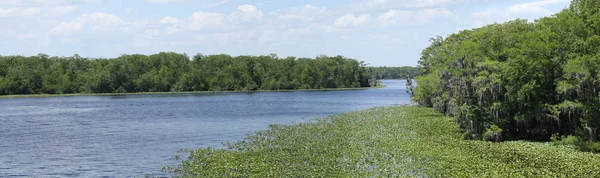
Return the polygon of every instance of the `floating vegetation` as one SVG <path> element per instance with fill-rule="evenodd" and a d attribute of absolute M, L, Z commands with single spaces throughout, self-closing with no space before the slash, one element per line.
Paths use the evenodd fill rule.
<path fill-rule="evenodd" d="M 164 171 L 183 177 L 430 177 L 479 177 L 483 176 L 498 177 L 600 177 L 600 155 L 578 151 L 572 147 L 545 143 L 525 142 L 521 141 L 496 143 L 483 141 L 463 140 L 457 126 L 449 119 L 427 108 L 399 106 L 397 107 L 383 107 L 341 114 L 313 122 L 290 125 L 272 125 L 270 129 L 247 136 L 244 140 L 229 144 L 227 149 L 204 148 L 188 151 L 189 157 L 180 161 L 179 165 L 165 167 Z M 499 132 L 498 127 L 492 126 L 490 132 Z"/>

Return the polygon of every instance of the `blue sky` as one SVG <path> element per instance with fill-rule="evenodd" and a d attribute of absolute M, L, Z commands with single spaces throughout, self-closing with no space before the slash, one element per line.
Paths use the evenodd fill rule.
<path fill-rule="evenodd" d="M 437 35 L 445 36 L 463 29 L 470 29 L 496 22 L 504 22 L 518 18 L 531 20 L 556 13 L 569 6 L 570 0 L 338 0 L 334 1 L 264 0 L 131 0 L 124 1 L 108 0 L 0 0 L 0 55 L 33 55 L 44 53 L 55 56 L 70 56 L 74 54 L 89 57 L 113 57 L 131 53 L 151 54 L 163 51 L 186 53 L 191 56 L 197 53 L 208 54 L 259 55 L 275 53 L 279 56 L 315 57 L 320 54 L 329 55 L 341 55 L 367 62 L 373 66 L 416 66 L 421 50 L 429 45 L 428 39 Z"/>

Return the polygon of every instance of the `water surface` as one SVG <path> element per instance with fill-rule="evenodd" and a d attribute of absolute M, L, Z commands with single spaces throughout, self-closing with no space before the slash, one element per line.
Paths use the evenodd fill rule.
<path fill-rule="evenodd" d="M 400 80 L 387 80 L 382 83 L 388 87 L 380 89 L 350 90 L 342 91 L 312 91 L 188 94 L 101 96 L 83 96 L 36 98 L 0 99 L 0 177 L 24 176 L 29 177 L 118 177 L 143 176 L 149 174 L 164 176 L 160 171 L 163 166 L 176 164 L 171 158 L 181 148 L 222 147 L 222 142 L 231 142 L 242 139 L 248 133 L 266 128 L 271 124 L 287 124 L 310 121 L 312 119 L 338 113 L 375 107 L 409 103 L 409 97 L 405 91 L 405 82 Z"/>

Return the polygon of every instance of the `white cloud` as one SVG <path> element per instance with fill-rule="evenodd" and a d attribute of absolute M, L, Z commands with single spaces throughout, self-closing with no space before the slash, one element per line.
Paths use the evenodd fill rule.
<path fill-rule="evenodd" d="M 228 0 L 213 0 L 213 2 L 208 4 L 204 4 L 203 3 L 202 8 L 215 8 L 228 3 L 230 1 Z"/>
<path fill-rule="evenodd" d="M 515 4 L 505 8 L 500 9 L 496 8 L 490 8 L 480 11 L 472 13 L 471 15 L 475 20 L 475 26 L 480 27 L 486 24 L 496 22 L 502 22 L 518 18 L 531 20 L 539 18 L 539 17 L 548 16 L 554 13 L 546 8 L 548 6 L 562 4 L 568 4 L 570 0 L 541 0 L 532 2 L 525 3 Z"/>
<path fill-rule="evenodd" d="M 127 8 L 126 10 L 127 14 L 135 16 L 139 15 L 139 11 L 137 9 L 133 8 L 129 7 L 131 8 Z"/>
<path fill-rule="evenodd" d="M 502 11 L 496 8 L 488 8 L 488 9 L 481 11 L 476 12 L 471 15 L 474 17 L 488 17 L 497 15 L 501 15 L 498 13 L 502 13 L 500 12 Z"/>
<path fill-rule="evenodd" d="M 52 14 L 69 14 L 74 12 L 80 8 L 77 6 L 71 5 L 67 5 L 69 6 L 58 6 L 51 9 L 50 10 Z"/>
<path fill-rule="evenodd" d="M 148 29 L 144 31 L 147 32 L 145 33 L 151 35 L 156 36 L 160 35 L 160 31 L 156 29 Z"/>
<path fill-rule="evenodd" d="M 286 34 L 291 35 L 306 35 L 321 34 L 324 32 L 336 32 L 340 30 L 335 29 L 330 26 L 322 24 L 316 23 L 311 23 L 313 24 L 308 24 L 301 27 L 287 29 Z"/>
<path fill-rule="evenodd" d="M 80 40 L 67 37 L 63 37 L 65 38 L 61 38 L 60 41 L 61 43 L 66 44 L 75 44 L 80 42 Z"/>
<path fill-rule="evenodd" d="M 225 43 L 229 41 L 233 41 L 247 39 L 251 39 L 254 37 L 254 33 L 252 32 L 226 32 L 222 33 L 217 33 L 211 36 L 213 37 L 215 42 L 221 42 Z"/>
<path fill-rule="evenodd" d="M 81 31 L 85 27 L 89 28 L 92 32 L 105 31 L 111 31 L 119 27 L 128 24 L 124 20 L 114 15 L 105 13 L 95 12 L 97 13 L 85 14 L 81 15 L 75 19 L 69 22 L 63 22 L 57 25 L 50 29 L 49 33 L 55 35 L 66 35 L 74 33 Z"/>
<path fill-rule="evenodd" d="M 382 25 L 418 25 L 430 22 L 432 19 L 440 17 L 448 17 L 453 15 L 453 13 L 443 8 L 431 8 L 427 9 L 423 9 L 414 11 L 412 10 L 389 10 L 385 13 L 381 13 L 378 17 L 378 22 Z"/>
<path fill-rule="evenodd" d="M 177 18 L 169 16 L 165 16 L 167 17 L 163 17 L 159 22 L 161 24 L 177 24 L 182 23 L 180 22 L 182 21 Z"/>
<path fill-rule="evenodd" d="M 208 12 L 198 11 L 193 13 L 189 19 L 188 27 L 193 30 L 200 30 L 205 28 L 209 26 L 219 26 L 223 24 L 224 16 L 224 15 L 220 13 Z"/>
<path fill-rule="evenodd" d="M 39 14 L 41 11 L 41 9 L 39 8 L 21 8 L 18 7 L 14 8 L 0 8 L 0 17 L 18 17 L 31 16 Z"/>
<path fill-rule="evenodd" d="M 0 40 L 12 44 L 18 43 L 36 45 L 55 54 L 77 52 L 87 56 L 102 55 L 117 55 L 121 53 L 153 53 L 158 51 L 176 49 L 182 52 L 224 53 L 237 54 L 241 53 L 256 54 L 276 52 L 283 55 L 310 56 L 321 53 L 331 55 L 340 54 L 357 58 L 382 60 L 388 56 L 406 55 L 402 58 L 418 59 L 419 50 L 428 45 L 427 38 L 436 35 L 442 35 L 458 31 L 466 26 L 471 27 L 473 23 L 486 24 L 495 19 L 513 19 L 517 17 L 527 17 L 556 11 L 556 3 L 563 3 L 569 0 L 514 0 L 509 2 L 521 2 L 510 6 L 508 1 L 497 0 L 350 0 L 346 5 L 314 4 L 290 7 L 288 3 L 278 3 L 272 0 L 235 4 L 223 5 L 235 1 L 225 0 L 204 0 L 200 3 L 190 0 L 142 0 L 135 3 L 178 3 L 195 7 L 196 12 L 190 11 L 185 15 L 180 15 L 179 9 L 166 9 L 160 12 L 153 12 L 143 8 L 136 9 L 119 6 L 112 3 L 103 4 L 102 8 L 110 8 L 111 12 L 123 14 L 118 16 L 104 12 L 87 11 L 92 5 L 86 3 L 101 2 L 101 0 L 0 0 L 0 19 L 5 23 L 5 28 L 0 28 Z M 28 46 L 6 45 L 1 47 L 7 51 L 17 51 Z M 90 50 L 78 48 L 79 44 L 94 45 L 98 50 Z M 156 19 L 144 20 L 143 14 L 155 14 Z M 371 28 L 352 28 L 369 26 L 382 27 L 375 30 Z M 503 3 L 485 3 L 491 1 L 499 1 Z M 46 41 L 46 46 L 39 41 Z"/>
<path fill-rule="evenodd" d="M 513 16 L 529 14 L 538 15 L 549 15 L 553 12 L 543 7 L 556 4 L 567 3 L 570 1 L 568 0 L 540 0 L 542 1 L 538 1 L 527 3 L 518 4 L 508 7 L 506 11 L 509 14 Z"/>
<path fill-rule="evenodd" d="M 165 25 L 171 25 L 166 27 L 167 34 L 172 34 L 178 32 L 207 30 L 223 32 L 224 31 L 229 31 L 233 29 L 247 29 L 253 26 L 260 24 L 260 22 L 264 17 L 263 13 L 255 5 L 239 5 L 235 11 L 229 14 L 218 13 L 216 12 L 198 11 L 193 13 L 188 17 L 181 20 L 177 18 L 169 16 L 163 17 L 158 23 Z"/>
<path fill-rule="evenodd" d="M 38 7 L 18 7 L 4 8 L 0 8 L 0 18 L 7 17 L 30 17 L 51 16 L 62 15 L 71 13 L 79 9 L 78 8 L 77 6 L 70 5 L 68 6 L 45 7 L 42 8 Z"/>
<path fill-rule="evenodd" d="M 323 32 L 335 31 L 328 21 L 324 21 L 329 18 L 324 13 L 327 9 L 324 7 L 310 5 L 274 11 L 266 14 L 254 5 L 245 4 L 237 6 L 235 10 L 229 13 L 223 13 L 204 11 L 198 11 L 187 17 L 182 18 L 168 17 L 163 17 L 158 23 L 163 25 L 160 34 L 167 36 L 172 41 L 178 41 L 177 44 L 189 43 L 198 43 L 208 40 L 216 40 L 220 43 L 235 42 L 235 44 L 247 43 L 272 44 L 268 42 L 279 42 L 294 38 L 299 39 L 308 36 L 312 37 L 324 35 Z M 366 16 L 359 16 L 354 24 L 359 24 L 363 22 Z M 190 42 L 190 37 L 196 40 Z"/>
<path fill-rule="evenodd" d="M 172 27 L 167 27 L 166 32 L 166 34 L 171 35 L 176 33 L 180 30 L 178 28 Z"/>
<path fill-rule="evenodd" d="M 24 40 L 35 39 L 37 36 L 37 34 L 31 33 L 29 32 L 12 29 L 2 29 L 4 30 L 0 30 L 0 37 L 3 36 L 18 40 Z"/>
<path fill-rule="evenodd" d="M 178 2 L 181 0 L 145 0 L 146 2 L 153 3 L 171 3 Z"/>
<path fill-rule="evenodd" d="M 237 7 L 237 11 L 232 14 L 231 17 L 233 21 L 245 21 L 260 20 L 263 18 L 263 14 L 256 6 L 252 5 L 244 4 L 246 5 L 241 5 Z"/>
<path fill-rule="evenodd" d="M 355 27 L 361 25 L 362 25 L 368 22 L 370 18 L 370 15 L 368 14 L 364 14 L 357 17 L 356 17 L 352 14 L 347 14 L 339 18 L 335 21 L 334 26 L 339 27 L 347 27 L 351 26 Z"/>
<path fill-rule="evenodd" d="M 0 0 L 0 6 L 26 6 L 24 7 L 31 6 L 45 6 L 52 7 L 69 5 L 73 5 L 91 3 L 96 3 L 104 1 L 102 0 Z"/>
<path fill-rule="evenodd" d="M 54 27 L 49 31 L 50 34 L 63 35 L 77 32 L 81 30 L 83 25 L 82 23 L 68 22 L 64 22 Z"/>
<path fill-rule="evenodd" d="M 498 0 L 366 0 L 355 3 L 348 6 L 353 11 L 379 11 L 393 9 L 418 9 L 441 8 L 445 8 L 451 5 L 461 4 L 466 3 L 473 5 L 477 3 L 485 3 L 489 1 L 500 1 Z"/>
<path fill-rule="evenodd" d="M 297 20 L 307 22 L 312 22 L 324 18 L 324 14 L 327 10 L 327 8 L 326 7 L 322 7 L 311 5 L 305 5 L 304 7 L 300 8 L 293 8 L 285 10 L 278 10 L 271 13 L 269 14 L 272 16 L 276 18 L 277 20 L 282 21 L 293 21 Z"/>

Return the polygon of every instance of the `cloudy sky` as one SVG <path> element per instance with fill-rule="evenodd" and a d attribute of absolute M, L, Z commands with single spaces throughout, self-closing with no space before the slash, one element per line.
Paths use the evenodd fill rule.
<path fill-rule="evenodd" d="M 556 13 L 569 5 L 569 0 L 330 0 L 326 1 L 274 0 L 118 0 L 0 0 L 0 55 L 33 55 L 44 53 L 55 56 L 70 56 L 74 54 L 89 57 L 113 57 L 131 53 L 151 54 L 163 51 L 184 52 L 191 56 L 197 53 L 209 54 L 256 55 L 275 53 L 279 56 L 315 57 L 320 54 L 329 55 L 341 55 L 364 61 L 373 66 L 416 66 L 421 50 L 429 45 L 428 39 L 437 35 L 445 36 L 463 29 L 469 29 L 496 22 L 503 22 L 517 18 L 534 19 Z"/>

